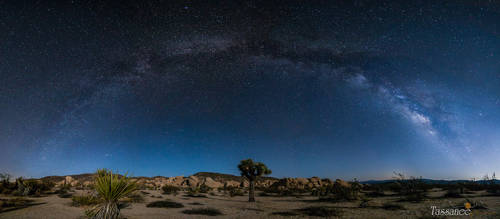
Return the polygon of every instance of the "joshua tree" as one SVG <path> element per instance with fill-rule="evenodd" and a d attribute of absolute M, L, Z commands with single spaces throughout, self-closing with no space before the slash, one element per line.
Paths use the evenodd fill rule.
<path fill-rule="evenodd" d="M 89 214 L 92 218 L 101 219 L 114 219 L 119 217 L 120 211 L 118 207 L 118 201 L 122 198 L 135 191 L 136 187 L 135 182 L 131 182 L 127 175 L 121 176 L 114 174 L 111 171 L 104 169 L 97 171 L 97 175 L 95 181 L 95 188 L 99 198 L 101 199 L 102 203 L 95 208 L 90 211 Z"/>
<path fill-rule="evenodd" d="M 242 176 L 249 180 L 249 202 L 255 202 L 255 181 L 259 176 L 271 174 L 273 172 L 269 169 L 268 169 L 266 165 L 260 162 L 255 162 L 251 159 L 246 159 L 248 160 L 242 160 L 238 166 Z"/>

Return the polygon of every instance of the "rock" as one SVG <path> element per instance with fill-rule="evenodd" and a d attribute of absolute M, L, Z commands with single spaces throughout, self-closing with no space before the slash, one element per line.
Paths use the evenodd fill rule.
<path fill-rule="evenodd" d="M 347 182 L 344 181 L 340 179 L 337 179 L 335 182 L 336 185 L 339 185 L 343 187 L 351 187 L 351 185 Z"/>
<path fill-rule="evenodd" d="M 225 185 L 221 183 L 213 180 L 212 178 L 208 177 L 207 176 L 202 184 L 207 186 L 211 188 L 220 188 L 224 186 Z"/>
<path fill-rule="evenodd" d="M 65 184 L 70 184 L 75 181 L 71 176 L 66 176 L 64 182 L 65 180 Z"/>
<path fill-rule="evenodd" d="M 186 180 L 185 179 L 181 185 L 185 187 L 196 187 L 198 186 L 200 181 L 199 180 L 196 176 L 189 176 Z"/>
<path fill-rule="evenodd" d="M 230 181 L 226 181 L 224 185 L 226 187 L 239 187 L 241 183 L 233 180 L 228 180 Z"/>

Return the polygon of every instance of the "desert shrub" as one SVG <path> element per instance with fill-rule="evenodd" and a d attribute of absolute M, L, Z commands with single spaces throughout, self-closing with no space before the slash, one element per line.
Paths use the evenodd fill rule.
<path fill-rule="evenodd" d="M 27 207 L 31 205 L 32 205 L 33 200 L 29 200 L 24 198 L 18 197 L 17 198 L 9 199 L 0 199 L 0 213 L 8 208 L 20 208 Z"/>
<path fill-rule="evenodd" d="M 405 196 L 398 200 L 401 202 L 411 202 L 418 203 L 423 201 L 428 198 L 426 194 L 424 193 L 409 193 L 411 194 L 406 194 Z"/>
<path fill-rule="evenodd" d="M 386 196 L 383 192 L 377 191 L 371 191 L 373 192 L 369 192 L 365 193 L 366 196 L 371 197 L 382 197 Z"/>
<path fill-rule="evenodd" d="M 311 191 L 311 195 L 314 196 L 326 196 L 327 194 L 327 188 L 326 186 L 322 186 L 320 187 L 315 188 Z"/>
<path fill-rule="evenodd" d="M 443 198 L 463 198 L 463 197 L 460 193 L 453 191 L 447 191 L 443 196 Z"/>
<path fill-rule="evenodd" d="M 272 196 L 272 195 L 266 192 L 260 192 L 258 195 L 262 197 L 267 197 Z"/>
<path fill-rule="evenodd" d="M 406 178 L 403 174 L 399 173 L 395 173 L 396 177 L 396 181 L 395 185 L 396 191 L 397 192 L 404 197 L 399 201 L 421 202 L 422 201 L 427 197 L 426 194 L 429 187 L 422 179 L 421 177 L 419 178 L 414 177 Z"/>
<path fill-rule="evenodd" d="M 131 194 L 127 196 L 125 200 L 128 202 L 135 203 L 140 203 L 144 202 L 145 199 L 144 199 L 143 195 L 142 195 L 138 193 L 131 193 Z"/>
<path fill-rule="evenodd" d="M 196 202 L 193 202 L 188 204 L 192 205 L 204 205 L 202 203 Z"/>
<path fill-rule="evenodd" d="M 240 196 L 244 196 L 245 194 L 243 190 L 237 187 L 227 187 L 227 188 L 229 192 L 230 197 Z"/>
<path fill-rule="evenodd" d="M 299 209 L 299 211 L 306 215 L 310 216 L 325 217 L 339 217 L 340 215 L 340 211 L 337 209 L 325 206 L 316 206 L 314 207 L 309 207 L 301 209 Z"/>
<path fill-rule="evenodd" d="M 187 193 L 190 194 L 196 194 L 200 193 L 200 188 L 198 187 L 191 187 L 187 188 Z"/>
<path fill-rule="evenodd" d="M 185 210 L 181 212 L 185 214 L 195 215 L 199 215 L 214 216 L 223 215 L 221 211 L 217 209 L 213 208 L 194 208 L 196 209 Z"/>
<path fill-rule="evenodd" d="M 443 185 L 443 189 L 446 189 L 447 191 L 443 197 L 446 198 L 459 198 L 463 197 L 462 194 L 465 194 L 466 190 L 466 186 L 462 183 L 455 183 L 451 184 L 448 184 L 444 186 Z"/>
<path fill-rule="evenodd" d="M 383 209 L 388 210 L 405 210 L 404 206 L 400 205 L 401 204 L 389 203 L 384 203 L 382 207 Z"/>
<path fill-rule="evenodd" d="M 494 172 L 490 178 L 487 174 L 483 179 L 487 192 L 491 194 L 489 195 L 495 195 L 493 196 L 500 195 L 500 184 L 497 184 L 496 174 Z"/>
<path fill-rule="evenodd" d="M 295 196 L 306 193 L 312 193 L 312 190 L 310 189 L 305 189 L 293 188 L 289 188 L 287 189 L 281 190 L 278 192 L 278 196 Z"/>
<path fill-rule="evenodd" d="M 81 196 L 72 196 L 72 206 L 77 206 L 75 207 L 84 206 L 92 206 L 101 203 L 101 200 L 95 196 L 93 195 L 83 195 Z"/>
<path fill-rule="evenodd" d="M 51 182 L 34 180 L 35 179 L 30 179 L 26 180 L 21 177 L 20 177 L 16 179 L 15 188 L 16 191 L 12 194 L 19 196 L 39 196 L 46 192 L 51 190 L 54 186 L 55 184 Z"/>
<path fill-rule="evenodd" d="M 198 191 L 201 193 L 207 193 L 213 189 L 208 186 L 204 184 L 203 183 L 200 187 L 199 185 Z"/>
<path fill-rule="evenodd" d="M 60 185 L 58 189 L 55 192 L 55 193 L 60 194 L 64 194 L 69 192 L 71 188 L 71 185 L 69 184 L 62 184 L 64 185 Z"/>
<path fill-rule="evenodd" d="M 271 213 L 271 215 L 282 216 L 298 216 L 299 214 L 294 212 L 288 211 L 284 212 L 275 212 Z"/>
<path fill-rule="evenodd" d="M 351 183 L 350 186 L 345 186 L 340 184 L 339 182 L 334 183 L 334 184 L 322 187 L 317 189 L 313 194 L 314 194 L 320 197 L 318 198 L 323 201 L 349 201 L 356 200 L 360 198 L 360 194 L 361 188 L 359 184 L 360 183 Z"/>
<path fill-rule="evenodd" d="M 207 198 L 207 196 L 205 194 L 193 193 L 188 192 L 185 196 L 187 197 L 200 198 Z"/>
<path fill-rule="evenodd" d="M 68 193 L 62 193 L 57 195 L 59 196 L 57 197 L 64 198 L 71 198 L 72 196 L 72 194 Z"/>
<path fill-rule="evenodd" d="M 463 183 L 463 185 L 467 190 L 472 191 L 478 191 L 485 190 L 487 186 L 483 183 L 479 183 L 475 181 L 471 181 Z"/>
<path fill-rule="evenodd" d="M 162 187 L 163 193 L 164 194 L 177 194 L 181 189 L 179 187 L 171 185 L 165 185 Z"/>
<path fill-rule="evenodd" d="M 190 189 L 189 187 L 185 196 L 187 197 L 204 198 L 208 197 L 204 194 L 200 194 L 200 187 L 190 187 Z"/>
<path fill-rule="evenodd" d="M 371 199 L 366 198 L 362 198 L 362 199 L 359 205 L 360 208 L 365 208 L 369 206 L 368 204 L 370 200 Z"/>
<path fill-rule="evenodd" d="M 12 187 L 11 189 L 12 185 L 10 182 L 10 174 L 4 173 L 0 173 L 0 194 L 9 194 L 11 193 L 13 188 Z"/>
<path fill-rule="evenodd" d="M 500 196 L 500 184 L 490 184 L 488 187 L 487 192 L 491 194 L 490 195 L 496 196 Z"/>
<path fill-rule="evenodd" d="M 147 204 L 146 207 L 153 208 L 182 208 L 185 206 L 181 203 L 179 203 L 167 200 L 162 200 L 164 201 L 158 201 L 152 202 Z"/>

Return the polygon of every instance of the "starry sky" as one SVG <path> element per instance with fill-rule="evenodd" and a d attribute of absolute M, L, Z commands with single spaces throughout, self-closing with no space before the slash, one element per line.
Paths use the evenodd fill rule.
<path fill-rule="evenodd" d="M 500 3 L 496 1 L 267 1 L 249 3 L 234 1 L 216 5 L 203 1 L 121 1 L 76 1 L 1 1 L 0 9 L 0 172 L 8 172 L 16 176 L 35 177 L 84 173 L 105 167 L 139 176 L 185 176 L 204 171 L 238 174 L 237 162 L 249 157 L 267 163 L 275 177 L 323 177 L 351 179 L 389 179 L 394 171 L 436 179 L 469 179 L 500 170 L 500 21 Z"/>

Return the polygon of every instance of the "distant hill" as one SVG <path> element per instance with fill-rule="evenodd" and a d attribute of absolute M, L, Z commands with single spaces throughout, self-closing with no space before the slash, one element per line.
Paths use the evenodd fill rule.
<path fill-rule="evenodd" d="M 86 174 L 67 175 L 70 176 L 74 179 L 80 181 L 92 181 L 95 174 L 93 173 L 85 173 Z M 59 182 L 64 180 L 66 176 L 47 176 L 39 179 L 52 182 Z"/>
<path fill-rule="evenodd" d="M 426 179 L 422 179 L 425 183 L 432 184 L 453 184 L 455 183 L 474 182 L 472 180 L 440 180 Z M 366 184 L 381 184 L 395 182 L 398 180 L 390 179 L 392 180 L 372 180 L 362 181 L 359 183 Z M 489 183 L 489 181 L 483 180 L 476 180 L 475 182 L 480 184 L 484 184 Z M 494 180 L 495 184 L 500 184 L 500 180 Z"/>

